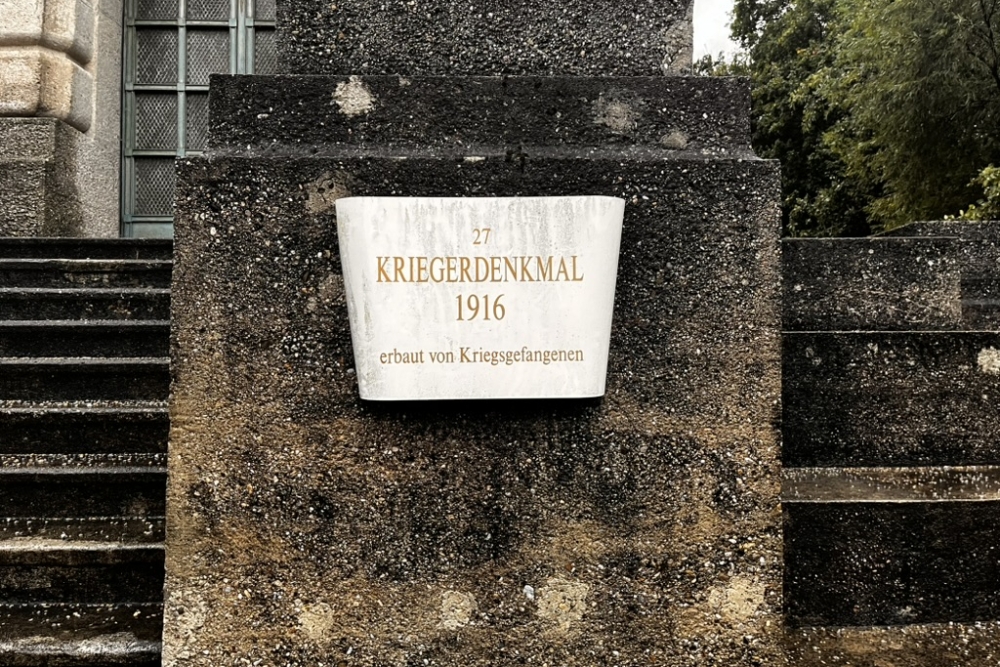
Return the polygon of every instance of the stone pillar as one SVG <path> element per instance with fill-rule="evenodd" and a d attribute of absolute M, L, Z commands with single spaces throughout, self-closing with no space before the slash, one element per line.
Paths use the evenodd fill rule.
<path fill-rule="evenodd" d="M 777 415 L 780 395 L 778 167 L 755 158 L 749 148 L 749 95 L 746 81 L 662 76 L 667 46 L 689 49 L 689 1 L 624 8 L 611 3 L 538 2 L 502 16 L 476 15 L 466 4 L 389 5 L 365 15 L 366 2 L 292 3 L 280 9 L 284 58 L 296 72 L 336 66 L 374 73 L 311 77 L 219 77 L 212 80 L 212 151 L 180 166 L 175 245 L 173 373 L 164 647 L 164 665 L 491 665 L 783 665 Z M 370 404 L 358 398 L 335 226 L 335 200 L 346 195 L 493 196 L 610 194 L 627 200 L 606 397 L 592 401 L 502 401 Z M 407 54 L 421 54 L 401 77 Z"/>
<path fill-rule="evenodd" d="M 85 0 L 0 0 L 0 133 L 5 142 L 0 147 L 0 235 L 117 235 L 117 181 L 118 109 L 120 101 L 120 0 L 101 0 L 101 6 Z M 104 35 L 108 12 L 119 28 Z M 99 50 L 95 36 L 100 29 L 103 41 Z"/>

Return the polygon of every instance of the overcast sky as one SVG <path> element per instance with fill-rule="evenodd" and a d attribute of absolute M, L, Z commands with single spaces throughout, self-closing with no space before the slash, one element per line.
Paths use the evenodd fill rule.
<path fill-rule="evenodd" d="M 729 54 L 736 50 L 736 46 L 729 38 L 730 13 L 733 5 L 733 0 L 696 0 L 694 16 L 694 56 L 696 60 L 707 53 L 714 56 L 721 52 Z"/>

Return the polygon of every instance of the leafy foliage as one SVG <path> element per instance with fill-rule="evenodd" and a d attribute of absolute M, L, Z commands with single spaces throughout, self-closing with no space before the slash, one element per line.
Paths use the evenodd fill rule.
<path fill-rule="evenodd" d="M 760 157 L 776 159 L 781 162 L 783 185 L 783 225 L 785 235 L 864 235 L 869 233 L 863 187 L 847 178 L 845 167 L 824 140 L 825 134 L 840 118 L 840 110 L 830 104 L 818 91 L 814 74 L 830 65 L 835 55 L 831 49 L 830 29 L 836 0 L 744 0 L 736 5 L 733 24 L 734 37 L 749 53 L 749 69 L 753 84 L 753 144 Z"/>
<path fill-rule="evenodd" d="M 1000 32 L 1000 0 L 839 0 L 839 11 L 846 27 L 838 40 L 835 64 L 825 74 L 821 95 L 841 109 L 848 110 L 829 137 L 827 142 L 846 165 L 848 175 L 861 180 L 881 182 L 884 191 L 867 206 L 877 227 L 892 228 L 913 220 L 939 218 L 966 205 L 979 194 L 970 184 L 984 166 L 1000 159 L 1000 80 L 995 80 L 1000 45 L 994 34 Z"/>
<path fill-rule="evenodd" d="M 782 160 L 784 231 L 790 235 L 859 235 L 894 227 L 913 220 L 938 218 L 970 206 L 993 182 L 982 176 L 985 165 L 1000 164 L 1000 0 L 737 0 L 733 17 L 733 34 L 750 56 L 746 65 L 753 82 L 753 143 L 760 156 Z"/>
<path fill-rule="evenodd" d="M 972 185 L 977 185 L 982 188 L 984 195 L 982 199 L 971 205 L 956 217 L 960 219 L 973 221 L 980 220 L 1000 220 L 1000 169 L 991 165 L 984 169 L 974 181 Z"/>

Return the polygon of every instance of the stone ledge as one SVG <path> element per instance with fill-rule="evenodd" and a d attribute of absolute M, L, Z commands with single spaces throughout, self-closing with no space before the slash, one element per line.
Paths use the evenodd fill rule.
<path fill-rule="evenodd" d="M 40 47 L 14 47 L 0 49 L 0 116 L 30 117 L 35 116 L 54 117 L 82 132 L 87 132 L 91 126 L 93 107 L 93 77 L 65 54 Z"/>
<path fill-rule="evenodd" d="M 79 65 L 86 65 L 93 56 L 93 38 L 95 18 L 94 10 L 90 3 L 80 0 L 0 0 L 0 15 L 4 15 L 4 20 L 0 25 L 0 47 L 38 46 L 64 53 Z"/>
<path fill-rule="evenodd" d="M 875 627 L 807 627 L 788 630 L 788 664 L 797 667 L 946 667 L 970 667 L 976 665 L 984 666 L 994 664 L 1000 639 L 1000 622 L 962 623 L 906 625 Z"/>
<path fill-rule="evenodd" d="M 661 150 L 667 155 L 700 154 L 718 157 L 752 157 L 749 138 L 749 85 L 744 79 L 687 77 L 402 77 L 398 76 L 260 77 L 212 76 L 210 144 L 218 152 L 253 152 L 265 154 L 313 155 L 353 148 L 390 147 L 397 152 L 416 151 L 471 155 L 490 149 L 517 153 L 530 147 L 566 148 L 597 147 L 617 151 L 640 148 Z"/>
<path fill-rule="evenodd" d="M 952 237 L 923 237 L 925 238 L 787 239 L 782 241 L 783 303 L 783 329 L 790 331 L 921 330 L 955 330 L 967 328 L 962 318 L 961 289 L 961 248 L 959 239 Z"/>
<path fill-rule="evenodd" d="M 916 467 L 814 468 L 785 468 L 782 473 L 782 503 L 843 502 L 903 502 L 1000 500 L 1000 466 L 962 466 L 958 467 Z"/>

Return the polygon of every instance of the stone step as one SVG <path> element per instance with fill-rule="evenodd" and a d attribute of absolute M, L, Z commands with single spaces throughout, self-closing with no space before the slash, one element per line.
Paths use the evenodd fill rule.
<path fill-rule="evenodd" d="M 58 237 L 48 238 L 8 238 L 0 238 L 0 258 L 21 259 L 173 259 L 173 242 L 169 239 L 91 239 Z"/>
<path fill-rule="evenodd" d="M 169 320 L 108 320 L 100 321 L 60 320 L 38 321 L 11 320 L 0 322 L 0 357 L 47 357 L 60 356 L 83 357 L 145 357 L 168 356 L 170 325 Z"/>
<path fill-rule="evenodd" d="M 53 517 L 17 517 L 0 519 L 0 541 L 18 538 L 32 538 L 58 540 L 83 541 L 124 542 L 138 544 L 163 542 L 165 532 L 165 522 L 163 517 L 91 517 L 75 518 Z"/>
<path fill-rule="evenodd" d="M 968 328 L 962 318 L 961 289 L 961 248 L 959 239 L 951 237 L 904 238 L 881 237 L 872 238 L 783 239 L 782 245 L 783 303 L 783 328 L 788 331 L 877 330 L 959 330 Z"/>
<path fill-rule="evenodd" d="M 1000 463 L 1000 409 L 1000 332 L 965 332 L 838 332 L 784 333 L 782 342 L 783 396 L 783 461 L 786 466 L 855 466 L 976 465 Z"/>
<path fill-rule="evenodd" d="M 71 288 L 88 287 L 139 287 L 168 288 L 171 282 L 172 260 L 154 260 L 66 259 L 44 259 L 0 259 L 0 286 L 9 287 Z"/>
<path fill-rule="evenodd" d="M 785 578 L 784 583 L 787 619 L 791 626 L 879 626 L 936 623 L 969 623 L 996 619 L 1000 613 L 1000 469 L 993 467 L 964 468 L 877 469 L 786 469 L 783 476 Z"/>
<path fill-rule="evenodd" d="M 84 454 L 97 453 L 166 453 L 169 428 L 169 414 L 165 405 L 153 403 L 146 405 L 127 407 L 100 407 L 38 406 L 15 408 L 0 408 L 0 454 L 34 453 L 39 454 L 68 453 Z"/>
<path fill-rule="evenodd" d="M 137 400 L 166 399 L 169 393 L 169 359 L 164 357 L 102 358 L 0 358 L 0 400 L 43 401 L 87 400 Z"/>
<path fill-rule="evenodd" d="M 963 298 L 962 296 L 963 317 L 968 327 L 989 330 L 1000 330 L 1000 268 L 998 274 L 990 277 L 968 278 L 963 278 L 962 284 Z"/>
<path fill-rule="evenodd" d="M 996 648 L 1000 641 L 1000 621 L 968 623 L 939 623 L 855 627 L 831 626 L 787 628 L 784 634 L 787 653 L 782 664 L 791 667 L 987 667 L 997 665 Z"/>
<path fill-rule="evenodd" d="M 0 663 L 7 667 L 103 667 L 107 666 L 160 667 L 160 636 L 162 624 L 162 603 L 148 603 L 96 604 L 22 604 L 0 603 Z"/>
<path fill-rule="evenodd" d="M 165 515 L 165 498 L 166 468 L 162 466 L 98 467 L 61 466 L 43 467 L 37 466 L 15 467 L 0 467 L 0 517 L 7 519 L 114 517 L 157 520 Z"/>
<path fill-rule="evenodd" d="M 0 318 L 10 320 L 60 320 L 77 319 L 100 320 L 132 320 L 145 319 L 166 320 L 170 318 L 170 290 L 165 288 L 18 288 L 0 287 Z"/>
<path fill-rule="evenodd" d="M 0 542 L 0 599 L 7 603 L 37 604 L 42 603 L 153 603 L 162 601 L 164 551 L 162 544 L 127 544 L 111 542 L 64 541 L 39 538 L 19 538 Z"/>

